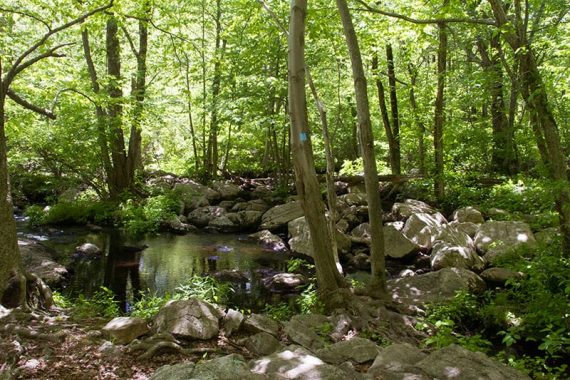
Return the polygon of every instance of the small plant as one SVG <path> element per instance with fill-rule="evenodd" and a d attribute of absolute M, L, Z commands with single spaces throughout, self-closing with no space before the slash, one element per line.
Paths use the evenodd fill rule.
<path fill-rule="evenodd" d="M 131 312 L 131 316 L 146 319 L 150 319 L 154 317 L 160 310 L 171 298 L 169 294 L 168 294 L 163 297 L 157 296 L 156 294 L 152 295 L 147 293 L 143 293 L 140 299 L 133 304 Z"/>
<path fill-rule="evenodd" d="M 222 304 L 227 302 L 230 295 L 234 290 L 230 284 L 223 283 L 212 277 L 192 276 L 176 289 L 173 299 L 177 300 L 193 298 L 197 298 L 209 302 Z"/>
<path fill-rule="evenodd" d="M 147 199 L 142 203 L 129 199 L 121 204 L 118 217 L 126 230 L 130 233 L 136 235 L 147 233 L 157 233 L 163 225 L 169 220 L 176 216 L 177 203 L 172 197 L 165 195 L 158 195 Z"/>
<path fill-rule="evenodd" d="M 280 303 L 276 305 L 267 304 L 263 310 L 264 314 L 266 314 L 271 318 L 277 321 L 285 321 L 290 319 L 294 314 L 294 310 L 292 310 L 289 304 L 285 303 Z"/>
<path fill-rule="evenodd" d="M 72 310 L 73 315 L 79 318 L 88 318 L 97 317 L 112 318 L 120 315 L 120 310 L 119 305 L 115 298 L 113 291 L 105 287 L 101 286 L 99 290 L 91 297 L 87 298 L 83 295 L 81 295 L 75 300 L 75 304 Z"/>
<path fill-rule="evenodd" d="M 287 271 L 291 273 L 296 272 L 303 270 L 310 270 L 308 271 L 315 269 L 315 265 L 311 264 L 307 261 L 303 259 L 299 258 L 293 258 L 287 262 Z"/>
<path fill-rule="evenodd" d="M 69 298 L 59 292 L 55 290 L 52 293 L 52 295 L 53 301 L 55 306 L 63 309 L 67 309 L 71 307 L 72 307 L 73 303 Z"/>
<path fill-rule="evenodd" d="M 316 288 L 315 284 L 311 282 L 303 291 L 297 299 L 297 304 L 299 307 L 302 314 L 323 314 L 325 307 L 323 302 L 319 299 Z"/>
<path fill-rule="evenodd" d="M 44 220 L 45 214 L 43 207 L 42 207 L 38 205 L 31 205 L 26 208 L 25 213 L 26 217 L 28 218 L 28 222 L 29 226 L 33 227 L 37 227 L 43 224 L 44 224 Z"/>

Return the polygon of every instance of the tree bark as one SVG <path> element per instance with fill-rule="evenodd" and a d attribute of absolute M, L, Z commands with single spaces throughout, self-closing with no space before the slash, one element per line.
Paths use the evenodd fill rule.
<path fill-rule="evenodd" d="M 434 131 L 434 149 L 435 161 L 434 190 L 436 198 L 438 202 L 442 201 L 445 195 L 444 166 L 444 155 L 443 132 L 445 121 L 445 101 L 444 97 L 447 57 L 447 32 L 445 23 L 438 23 L 439 37 L 439 42 L 437 60 L 437 92 L 435 104 Z M 448 0 L 444 0 L 445 5 Z"/>
<path fill-rule="evenodd" d="M 291 16 L 288 42 L 289 46 L 288 60 L 289 64 L 289 108 L 291 124 L 291 137 L 297 192 L 301 201 L 312 239 L 313 253 L 316 269 L 319 292 L 326 295 L 336 292 L 340 287 L 344 286 L 344 282 L 334 263 L 330 236 L 326 221 L 323 203 L 321 198 L 320 189 L 315 170 L 307 115 L 305 85 L 304 38 L 306 9 L 307 5 L 306 0 L 291 0 Z"/>
<path fill-rule="evenodd" d="M 374 54 L 372 60 L 372 69 L 375 75 L 376 79 L 376 84 L 379 107 L 385 132 L 389 148 L 389 157 L 390 165 L 393 175 L 397 163 L 395 142 L 389 117 L 388 112 L 386 105 L 385 92 L 383 84 L 380 78 L 380 74 L 378 70 L 378 58 L 376 54 Z"/>
<path fill-rule="evenodd" d="M 418 154 L 419 168 L 420 174 L 424 175 L 426 174 L 425 155 L 425 137 L 426 129 L 425 125 L 421 119 L 419 113 L 419 111 L 415 95 L 415 89 L 417 78 L 418 73 L 416 69 L 410 64 L 408 67 L 410 78 L 410 93 L 409 91 L 410 102 L 415 122 L 417 126 L 418 130 Z"/>
<path fill-rule="evenodd" d="M 398 106 L 396 84 L 396 77 L 395 73 L 393 53 L 391 44 L 386 44 L 386 54 L 388 70 L 389 89 L 392 119 L 392 135 L 394 140 L 393 144 L 394 146 L 392 174 L 398 175 L 401 174 L 401 160 L 400 137 L 400 126 Z"/>
<path fill-rule="evenodd" d="M 335 0 L 339 11 L 351 60 L 357 108 L 358 127 L 364 168 L 365 186 L 367 194 L 369 219 L 371 231 L 370 258 L 372 279 L 370 285 L 371 295 L 380 298 L 387 298 L 385 267 L 384 242 L 382 213 L 378 184 L 378 178 L 374 148 L 374 138 L 371 124 L 366 79 L 357 38 L 353 25 L 349 9 L 346 0 Z"/>

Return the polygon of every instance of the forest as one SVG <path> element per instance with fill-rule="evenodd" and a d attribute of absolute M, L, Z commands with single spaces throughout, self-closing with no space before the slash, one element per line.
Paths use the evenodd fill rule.
<path fill-rule="evenodd" d="M 0 12 L 0 379 L 98 378 L 103 379 L 454 379 L 570 379 L 570 31 L 570 4 L 565 0 L 335 0 L 172 0 L 2 0 Z"/>

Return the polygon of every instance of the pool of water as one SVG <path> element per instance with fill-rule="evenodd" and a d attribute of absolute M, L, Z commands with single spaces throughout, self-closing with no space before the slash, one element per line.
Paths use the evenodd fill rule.
<path fill-rule="evenodd" d="M 236 270 L 241 274 L 242 280 L 233 284 L 235 292 L 231 296 L 230 305 L 255 310 L 261 309 L 275 297 L 262 286 L 261 279 L 269 273 L 286 270 L 287 254 L 268 251 L 254 242 L 248 241 L 246 236 L 233 234 L 194 233 L 180 236 L 169 234 L 148 236 L 141 240 L 132 240 L 115 231 L 91 232 L 87 230 L 74 228 L 56 229 L 30 230 L 25 227 L 23 221 L 19 221 L 19 235 L 40 241 L 54 250 L 56 260 L 66 265 L 72 274 L 64 289 L 64 293 L 91 295 L 104 285 L 115 293 L 123 308 L 128 308 L 135 295 L 142 291 L 159 295 L 171 294 L 191 276 L 215 275 L 225 271 Z M 96 244 L 104 252 L 99 256 L 92 259 L 76 255 L 75 248 L 85 242 Z"/>

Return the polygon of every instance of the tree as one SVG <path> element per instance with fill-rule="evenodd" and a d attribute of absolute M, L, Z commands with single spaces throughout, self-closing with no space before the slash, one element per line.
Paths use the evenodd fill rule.
<path fill-rule="evenodd" d="M 333 300 L 327 295 L 332 295 L 345 286 L 344 281 L 337 269 L 334 261 L 330 233 L 328 229 L 318 180 L 316 176 L 306 106 L 304 45 L 305 23 L 307 4 L 306 0 L 292 0 L 288 42 L 289 46 L 288 62 L 289 82 L 289 108 L 291 124 L 292 151 L 297 191 L 308 223 L 312 241 L 313 253 L 316 269 L 319 292 L 324 295 L 323 299 L 330 305 Z"/>
<path fill-rule="evenodd" d="M 50 23 L 19 9 L 0 8 L 3 13 L 22 15 L 42 24 L 48 29 L 42 36 L 32 43 L 10 63 L 7 69 L 3 67 L 5 63 L 0 56 L 0 239 L 1 243 L 0 248 L 0 297 L 1 303 L 15 306 L 24 304 L 27 295 L 26 284 L 31 278 L 25 274 L 21 265 L 13 211 L 7 162 L 6 125 L 6 101 L 8 97 L 21 106 L 32 111 L 50 118 L 56 118 L 52 111 L 35 105 L 24 99 L 12 90 L 11 87 L 18 75 L 35 64 L 49 57 L 62 57 L 61 49 L 69 45 L 69 43 L 63 43 L 50 47 L 47 42 L 55 35 L 84 21 L 89 17 L 110 8 L 113 3 L 112 2 L 87 12 L 65 23 L 52 27 Z"/>
<path fill-rule="evenodd" d="M 374 139 L 370 116 L 366 79 L 357 38 L 348 6 L 345 0 L 336 0 L 337 5 L 341 18 L 352 65 L 353 77 L 357 108 L 358 127 L 359 137 L 364 167 L 365 185 L 367 196 L 371 236 L 371 264 L 372 280 L 370 284 L 371 293 L 375 296 L 381 298 L 387 297 L 385 269 L 384 240 L 383 230 L 382 211 L 378 186 L 379 186 L 374 147 Z"/>

